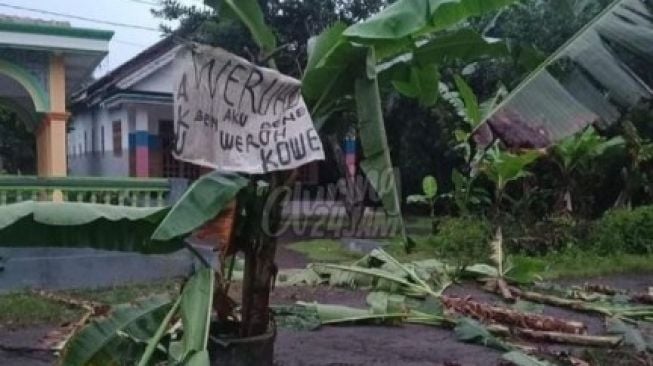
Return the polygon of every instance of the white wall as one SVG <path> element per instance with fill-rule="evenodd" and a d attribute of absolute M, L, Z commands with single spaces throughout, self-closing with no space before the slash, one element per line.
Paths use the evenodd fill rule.
<path fill-rule="evenodd" d="M 110 110 L 102 108 L 97 108 L 90 111 L 86 111 L 75 114 L 71 122 L 73 129 L 68 135 L 69 165 L 70 174 L 78 176 L 129 176 L 129 148 L 128 141 L 129 127 L 127 110 L 122 108 Z M 113 140 L 113 121 L 120 121 L 122 128 L 122 151 L 114 151 Z M 104 151 L 102 151 L 102 127 L 104 127 Z M 86 149 L 84 145 L 84 137 L 85 133 L 87 137 Z"/>
<path fill-rule="evenodd" d="M 128 89 L 135 91 L 162 93 L 168 93 L 172 94 L 174 91 L 174 87 L 176 83 L 177 74 L 174 68 L 174 62 L 170 62 L 159 69 L 133 85 L 133 86 Z"/>
<path fill-rule="evenodd" d="M 70 174 L 78 176 L 129 176 L 129 134 L 138 131 L 147 131 L 151 134 L 159 135 L 159 121 L 173 119 L 173 105 L 135 104 L 121 104 L 119 108 L 109 110 L 98 107 L 92 111 L 77 112 L 72 119 L 73 130 L 68 134 L 68 149 Z M 122 154 L 118 155 L 114 153 L 113 138 L 113 122 L 120 120 L 122 124 Z M 104 139 L 104 154 L 102 150 L 101 131 L 103 125 L 105 130 Z M 88 151 L 84 151 L 84 135 L 85 131 L 87 136 Z M 92 135 L 95 135 L 95 145 L 92 146 Z"/>

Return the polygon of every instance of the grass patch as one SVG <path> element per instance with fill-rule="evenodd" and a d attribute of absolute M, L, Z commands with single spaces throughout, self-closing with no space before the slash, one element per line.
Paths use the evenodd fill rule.
<path fill-rule="evenodd" d="M 305 241 L 294 243 L 287 246 L 288 249 L 298 252 L 306 256 L 310 261 L 317 262 L 337 263 L 354 261 L 358 259 L 362 256 L 360 253 L 353 252 L 345 249 L 339 241 L 324 239 Z"/>
<path fill-rule="evenodd" d="M 545 256 L 529 257 L 543 261 L 547 264 L 547 271 L 541 274 L 545 279 L 552 280 L 563 278 L 578 278 L 604 276 L 628 273 L 653 273 L 653 255 L 638 255 L 615 253 L 606 256 L 602 256 L 590 251 L 571 249 L 561 252 L 551 253 Z M 350 263 L 362 257 L 361 254 L 349 251 L 343 248 L 339 242 L 334 240 L 315 240 L 290 244 L 289 248 L 305 255 L 313 262 L 344 263 Z M 383 249 L 402 263 L 432 258 L 441 259 L 437 254 L 437 248 L 428 240 L 428 236 L 411 236 L 417 246 L 408 254 L 400 238 L 381 240 L 387 244 Z M 484 262 L 483 258 L 474 258 L 475 262 Z"/>
<path fill-rule="evenodd" d="M 406 252 L 405 244 L 401 238 L 384 240 L 388 245 L 383 249 L 389 254 L 399 261 L 402 262 L 408 262 L 422 260 L 437 257 L 436 250 L 428 241 L 428 236 L 411 236 L 411 239 L 415 242 L 415 246 L 410 253 Z"/>
<path fill-rule="evenodd" d="M 79 319 L 84 311 L 78 308 L 47 299 L 35 293 L 27 292 L 18 292 L 0 296 L 0 326 L 13 327 L 22 327 L 43 324 L 61 324 Z M 57 293 L 63 296 L 81 300 L 92 301 L 110 305 L 114 305 L 126 303 L 142 298 L 158 294 L 166 294 L 174 295 L 179 293 L 180 283 L 176 280 L 157 283 L 122 286 L 101 289 L 85 290 L 61 291 Z"/>
<path fill-rule="evenodd" d="M 180 281 L 169 281 L 161 282 L 150 284 L 143 284 L 106 288 L 87 290 L 76 290 L 64 292 L 64 295 L 76 298 L 112 305 L 122 304 L 130 302 L 137 299 L 160 294 L 168 294 L 172 296 L 179 294 L 180 288 Z"/>
<path fill-rule="evenodd" d="M 340 242 L 336 240 L 322 239 L 317 240 L 303 241 L 291 244 L 286 247 L 289 249 L 298 252 L 306 256 L 312 262 L 341 263 L 350 263 L 363 257 L 363 254 L 345 249 Z M 402 240 L 398 238 L 390 239 L 380 239 L 379 242 L 386 244 L 383 249 L 395 258 L 401 262 L 407 262 L 421 260 L 435 257 L 435 251 L 432 245 L 428 244 L 425 236 L 410 236 L 416 241 L 416 247 L 409 253 L 406 252 L 404 244 Z"/>
<path fill-rule="evenodd" d="M 49 300 L 37 295 L 29 293 L 14 293 L 0 296 L 0 325 L 10 327 L 21 327 L 38 325 L 43 324 L 59 324 L 76 320 L 83 314 L 82 309 L 72 308 L 60 303 Z"/>
<path fill-rule="evenodd" d="M 564 252 L 549 254 L 538 259 L 543 260 L 549 267 L 547 271 L 541 275 L 547 279 L 574 278 L 592 277 L 630 273 L 653 273 L 653 255 L 638 255 L 615 253 L 605 256 L 600 256 L 591 252 L 575 250 L 569 250 Z"/>
<path fill-rule="evenodd" d="M 409 216 L 405 218 L 405 223 L 406 229 L 409 235 L 424 235 L 432 233 L 433 225 L 433 221 L 430 217 L 420 216 Z"/>

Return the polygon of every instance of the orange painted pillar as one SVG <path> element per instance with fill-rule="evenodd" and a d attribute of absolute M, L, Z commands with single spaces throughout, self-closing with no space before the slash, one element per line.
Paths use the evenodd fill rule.
<path fill-rule="evenodd" d="M 66 140 L 66 122 L 68 118 L 68 113 L 49 113 L 44 116 L 37 134 L 38 172 L 40 176 L 53 177 L 62 177 L 67 175 Z"/>
<path fill-rule="evenodd" d="M 43 114 L 43 119 L 37 131 L 37 167 L 39 176 L 52 177 L 62 177 L 67 176 L 67 151 L 66 146 L 67 136 L 66 125 L 69 114 L 66 111 L 66 85 L 65 80 L 66 76 L 64 58 L 62 54 L 53 54 L 50 58 L 49 81 L 49 90 L 50 112 Z M 63 201 L 63 196 L 60 191 L 55 191 L 53 195 L 53 201 Z"/>

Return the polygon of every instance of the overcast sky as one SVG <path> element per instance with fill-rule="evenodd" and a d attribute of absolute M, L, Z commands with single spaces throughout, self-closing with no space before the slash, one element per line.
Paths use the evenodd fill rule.
<path fill-rule="evenodd" d="M 162 34 L 156 31 L 123 27 L 76 19 L 33 11 L 12 8 L 5 5 L 43 10 L 47 12 L 53 12 L 105 21 L 136 25 L 142 27 L 157 29 L 162 20 L 152 17 L 150 9 L 156 6 L 157 0 L 50 0 L 0 0 L 0 14 L 51 20 L 68 21 L 72 26 L 108 30 L 116 32 L 109 46 L 110 52 L 96 71 L 96 76 L 102 75 L 123 63 L 160 39 Z M 186 4 L 191 4 L 202 6 L 203 0 L 180 0 Z"/>

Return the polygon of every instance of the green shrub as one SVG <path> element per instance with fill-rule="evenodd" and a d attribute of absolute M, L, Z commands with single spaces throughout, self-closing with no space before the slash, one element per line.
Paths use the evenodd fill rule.
<path fill-rule="evenodd" d="M 472 264 L 486 262 L 490 254 L 489 243 L 492 237 L 492 230 L 490 225 L 486 219 L 477 217 L 461 217 L 459 218 L 447 218 L 439 222 L 436 234 L 429 239 L 429 243 L 434 246 L 439 253 L 439 256 L 450 261 L 454 264 L 461 267 Z"/>
<path fill-rule="evenodd" d="M 653 254 L 653 206 L 643 206 L 633 210 L 620 209 L 607 212 L 601 219 L 595 222 L 592 231 L 584 245 L 588 249 L 595 250 L 598 254 L 603 255 L 614 253 L 641 254 Z"/>
<path fill-rule="evenodd" d="M 506 248 L 512 253 L 518 253 L 526 255 L 543 255 L 554 252 L 559 252 L 571 248 L 576 248 L 581 243 L 585 241 L 592 226 L 591 222 L 580 219 L 574 218 L 569 215 L 561 215 L 547 218 L 530 225 L 522 225 L 516 224 L 508 225 L 504 225 L 504 233 Z"/>

